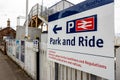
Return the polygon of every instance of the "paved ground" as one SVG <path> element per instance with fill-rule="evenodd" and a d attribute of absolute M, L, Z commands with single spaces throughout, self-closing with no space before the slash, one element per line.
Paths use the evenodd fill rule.
<path fill-rule="evenodd" d="M 19 66 L 15 64 L 12 60 L 5 55 L 4 56 L 0 50 L 0 80 L 34 80 L 32 79 L 21 69 L 20 68 Z"/>

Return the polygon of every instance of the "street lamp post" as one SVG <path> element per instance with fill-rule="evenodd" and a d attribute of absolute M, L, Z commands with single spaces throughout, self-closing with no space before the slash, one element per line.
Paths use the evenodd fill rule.
<path fill-rule="evenodd" d="M 26 0 L 26 23 L 25 34 L 25 38 L 28 38 L 28 0 Z"/>
<path fill-rule="evenodd" d="M 42 0 L 41 5 L 41 15 L 42 17 L 43 7 L 43 0 Z"/>

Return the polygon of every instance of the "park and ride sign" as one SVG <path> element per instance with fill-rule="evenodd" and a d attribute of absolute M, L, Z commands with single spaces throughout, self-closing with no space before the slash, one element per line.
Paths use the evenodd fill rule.
<path fill-rule="evenodd" d="M 47 55 L 49 60 L 68 66 L 82 71 L 86 72 L 105 78 L 105 79 L 114 80 L 114 0 L 88 0 L 74 6 L 56 13 L 49 16 L 48 35 L 48 46 Z"/>

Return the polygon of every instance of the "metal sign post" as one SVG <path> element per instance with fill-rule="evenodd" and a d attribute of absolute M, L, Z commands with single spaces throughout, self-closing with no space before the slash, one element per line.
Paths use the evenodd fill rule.
<path fill-rule="evenodd" d="M 40 58 L 39 53 L 40 55 L 40 48 L 39 50 L 40 47 L 39 42 L 39 38 L 36 38 L 37 42 L 37 46 L 38 50 L 36 52 L 36 80 L 40 80 L 40 64 L 39 61 L 40 63 Z"/>
<path fill-rule="evenodd" d="M 36 40 L 33 40 L 33 50 L 35 51 L 36 55 L 36 80 L 39 80 L 40 78 L 40 62 L 39 64 L 40 60 L 40 55 L 39 57 L 40 53 L 40 48 L 39 50 L 40 47 L 39 42 L 39 38 L 36 38 Z"/>

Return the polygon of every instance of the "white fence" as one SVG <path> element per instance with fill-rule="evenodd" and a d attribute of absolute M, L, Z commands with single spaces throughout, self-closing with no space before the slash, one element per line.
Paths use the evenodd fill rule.
<path fill-rule="evenodd" d="M 7 55 L 10 57 L 23 69 L 33 78 L 35 79 L 36 77 L 36 55 L 34 51 L 33 50 L 33 43 L 31 42 L 25 42 L 25 46 L 23 49 L 21 45 L 21 40 L 7 40 Z M 21 57 L 24 56 L 23 58 Z M 23 53 L 24 52 L 26 53 Z"/>
<path fill-rule="evenodd" d="M 57 63 L 52 62 L 47 59 L 47 34 L 43 34 L 41 35 L 40 52 L 40 57 L 39 55 L 40 61 L 39 60 L 40 64 L 40 76 L 39 74 L 40 80 L 107 80 L 100 77 L 84 72 L 71 68 L 67 66 L 62 65 Z M 33 42 L 29 42 L 25 41 L 25 44 L 22 44 L 22 42 L 20 42 L 25 40 L 7 40 L 7 53 L 9 57 L 10 57 L 28 73 L 32 78 L 36 79 L 36 53 L 33 48 Z M 117 51 L 117 56 L 119 53 L 119 48 Z M 119 70 L 118 69 L 117 74 L 119 74 Z M 117 70 L 119 67 L 119 65 L 116 66 L 118 67 Z M 120 57 L 119 55 L 117 58 Z M 118 61 L 117 61 L 118 63 L 120 62 Z M 117 60 L 119 60 L 118 58 Z M 118 80 L 117 78 L 116 80 Z"/>

